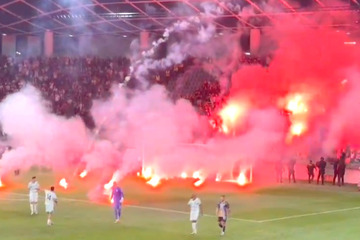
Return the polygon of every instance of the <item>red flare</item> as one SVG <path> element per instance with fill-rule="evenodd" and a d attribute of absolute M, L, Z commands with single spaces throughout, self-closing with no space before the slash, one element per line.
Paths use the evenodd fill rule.
<path fill-rule="evenodd" d="M 65 189 L 69 188 L 68 187 L 68 184 L 65 178 L 62 178 L 59 183 L 59 185 Z"/>
<path fill-rule="evenodd" d="M 82 172 L 81 172 L 79 176 L 82 178 L 86 177 L 88 172 L 85 170 Z"/>
<path fill-rule="evenodd" d="M 247 180 L 245 174 L 242 172 L 241 172 L 237 180 L 237 183 L 241 186 L 243 186 L 247 184 Z"/>
<path fill-rule="evenodd" d="M 152 177 L 149 181 L 145 182 L 153 187 L 157 187 L 160 183 L 160 179 L 161 180 L 159 176 L 155 175 L 153 176 Z"/>

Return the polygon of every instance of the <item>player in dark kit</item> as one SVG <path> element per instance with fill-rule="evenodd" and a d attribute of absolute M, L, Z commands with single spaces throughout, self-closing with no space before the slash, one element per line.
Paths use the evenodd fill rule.
<path fill-rule="evenodd" d="M 293 157 L 293 159 L 290 159 L 289 163 L 288 161 L 288 175 L 289 183 L 291 182 L 291 178 L 295 184 L 296 183 L 295 176 L 295 167 L 296 161 Z"/>
<path fill-rule="evenodd" d="M 344 185 L 344 178 L 346 166 L 346 154 L 347 153 L 343 152 L 340 158 L 338 166 L 338 184 L 339 186 Z"/>
<path fill-rule="evenodd" d="M 314 163 L 310 160 L 309 164 L 307 165 L 308 175 L 308 181 L 310 184 L 313 180 L 314 178 L 314 171 L 316 167 Z"/>
<path fill-rule="evenodd" d="M 324 185 L 324 180 L 326 165 L 327 164 L 322 156 L 320 160 L 316 165 L 317 165 L 318 171 L 317 184 L 319 184 L 319 181 L 321 177 L 322 185 Z"/>

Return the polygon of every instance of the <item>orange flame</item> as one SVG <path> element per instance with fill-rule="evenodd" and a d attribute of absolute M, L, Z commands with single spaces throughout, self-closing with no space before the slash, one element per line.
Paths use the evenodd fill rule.
<path fill-rule="evenodd" d="M 292 123 L 289 132 L 288 140 L 286 141 L 291 141 L 293 136 L 299 136 L 301 135 L 307 130 L 306 121 L 308 111 L 308 107 L 306 102 L 307 100 L 305 95 L 303 94 L 297 94 L 299 93 L 288 96 L 286 100 L 286 104 L 285 108 L 292 113 L 290 119 Z"/>
<path fill-rule="evenodd" d="M 296 95 L 289 99 L 289 100 L 286 106 L 286 109 L 294 114 L 302 114 L 308 112 L 308 109 L 305 103 L 304 98 L 301 94 L 296 94 Z"/>
<path fill-rule="evenodd" d="M 104 184 L 104 189 L 106 190 L 110 190 L 112 188 L 113 184 L 113 183 L 117 181 L 119 177 L 119 173 L 117 170 L 113 175 L 111 179 L 108 183 Z"/>
<path fill-rule="evenodd" d="M 110 180 L 108 183 L 104 184 L 104 189 L 106 190 L 110 190 L 113 184 L 113 180 Z"/>
<path fill-rule="evenodd" d="M 161 180 L 159 176 L 155 175 L 153 176 L 152 177 L 149 181 L 145 182 L 153 187 L 157 187 L 160 183 L 160 179 Z"/>
<path fill-rule="evenodd" d="M 241 172 L 237 180 L 237 183 L 241 186 L 242 186 L 246 185 L 247 181 L 245 174 L 242 172 Z"/>
<path fill-rule="evenodd" d="M 244 112 L 245 109 L 237 104 L 232 103 L 228 105 L 220 111 L 220 115 L 224 122 L 229 122 L 233 125 Z"/>
<path fill-rule="evenodd" d="M 292 135 L 299 136 L 305 131 L 305 125 L 306 124 L 302 123 L 298 122 L 300 123 L 293 123 L 291 126 L 290 130 Z"/>
<path fill-rule="evenodd" d="M 216 177 L 215 181 L 218 182 L 222 181 L 221 180 L 221 174 L 218 173 L 216 176 Z"/>
<path fill-rule="evenodd" d="M 196 187 L 200 187 L 205 181 L 205 179 L 201 179 L 201 177 L 199 180 L 194 183 L 195 188 Z"/>
<path fill-rule="evenodd" d="M 85 171 L 81 172 L 79 176 L 82 178 L 86 177 L 88 173 L 87 170 L 83 170 Z"/>
<path fill-rule="evenodd" d="M 143 177 L 146 179 L 150 179 L 152 177 L 153 173 L 153 169 L 150 167 L 148 167 L 144 169 L 142 173 Z"/>
<path fill-rule="evenodd" d="M 68 184 L 65 178 L 62 178 L 59 183 L 59 185 L 65 189 L 69 188 L 68 187 Z"/>
<path fill-rule="evenodd" d="M 196 171 L 194 172 L 192 177 L 195 179 L 199 179 L 200 177 L 200 171 Z"/>

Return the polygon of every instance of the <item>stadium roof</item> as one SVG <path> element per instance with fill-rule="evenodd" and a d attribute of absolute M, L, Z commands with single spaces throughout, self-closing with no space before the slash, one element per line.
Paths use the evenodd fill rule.
<path fill-rule="evenodd" d="M 266 10 L 263 3 L 270 0 L 212 0 L 206 1 L 200 0 L 77 0 L 0 0 L 0 32 L 4 34 L 37 34 L 42 33 L 46 30 L 50 30 L 57 34 L 113 34 L 136 33 L 143 31 L 161 31 L 172 22 L 186 18 L 190 16 L 197 15 L 204 11 L 203 2 L 214 2 L 222 12 L 222 16 L 215 23 L 220 29 L 233 29 L 239 26 L 250 27 L 264 27 L 281 18 L 290 14 L 299 16 L 304 19 L 318 13 L 330 12 L 334 14 L 356 13 L 360 5 L 358 0 L 331 1 L 327 0 L 271 0 L 271 6 L 277 9 L 275 14 Z M 358 20 L 356 16 L 356 21 L 352 18 L 347 22 L 340 22 L 338 26 L 353 27 Z M 245 17 L 238 12 L 245 9 L 251 9 Z M 229 8 L 229 4 L 237 5 L 238 11 Z"/>

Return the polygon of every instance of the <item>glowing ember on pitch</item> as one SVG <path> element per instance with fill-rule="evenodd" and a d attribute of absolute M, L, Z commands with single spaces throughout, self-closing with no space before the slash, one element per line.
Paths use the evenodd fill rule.
<path fill-rule="evenodd" d="M 68 184 L 65 178 L 62 178 L 59 183 L 59 185 L 65 189 L 69 188 L 68 187 Z"/>

